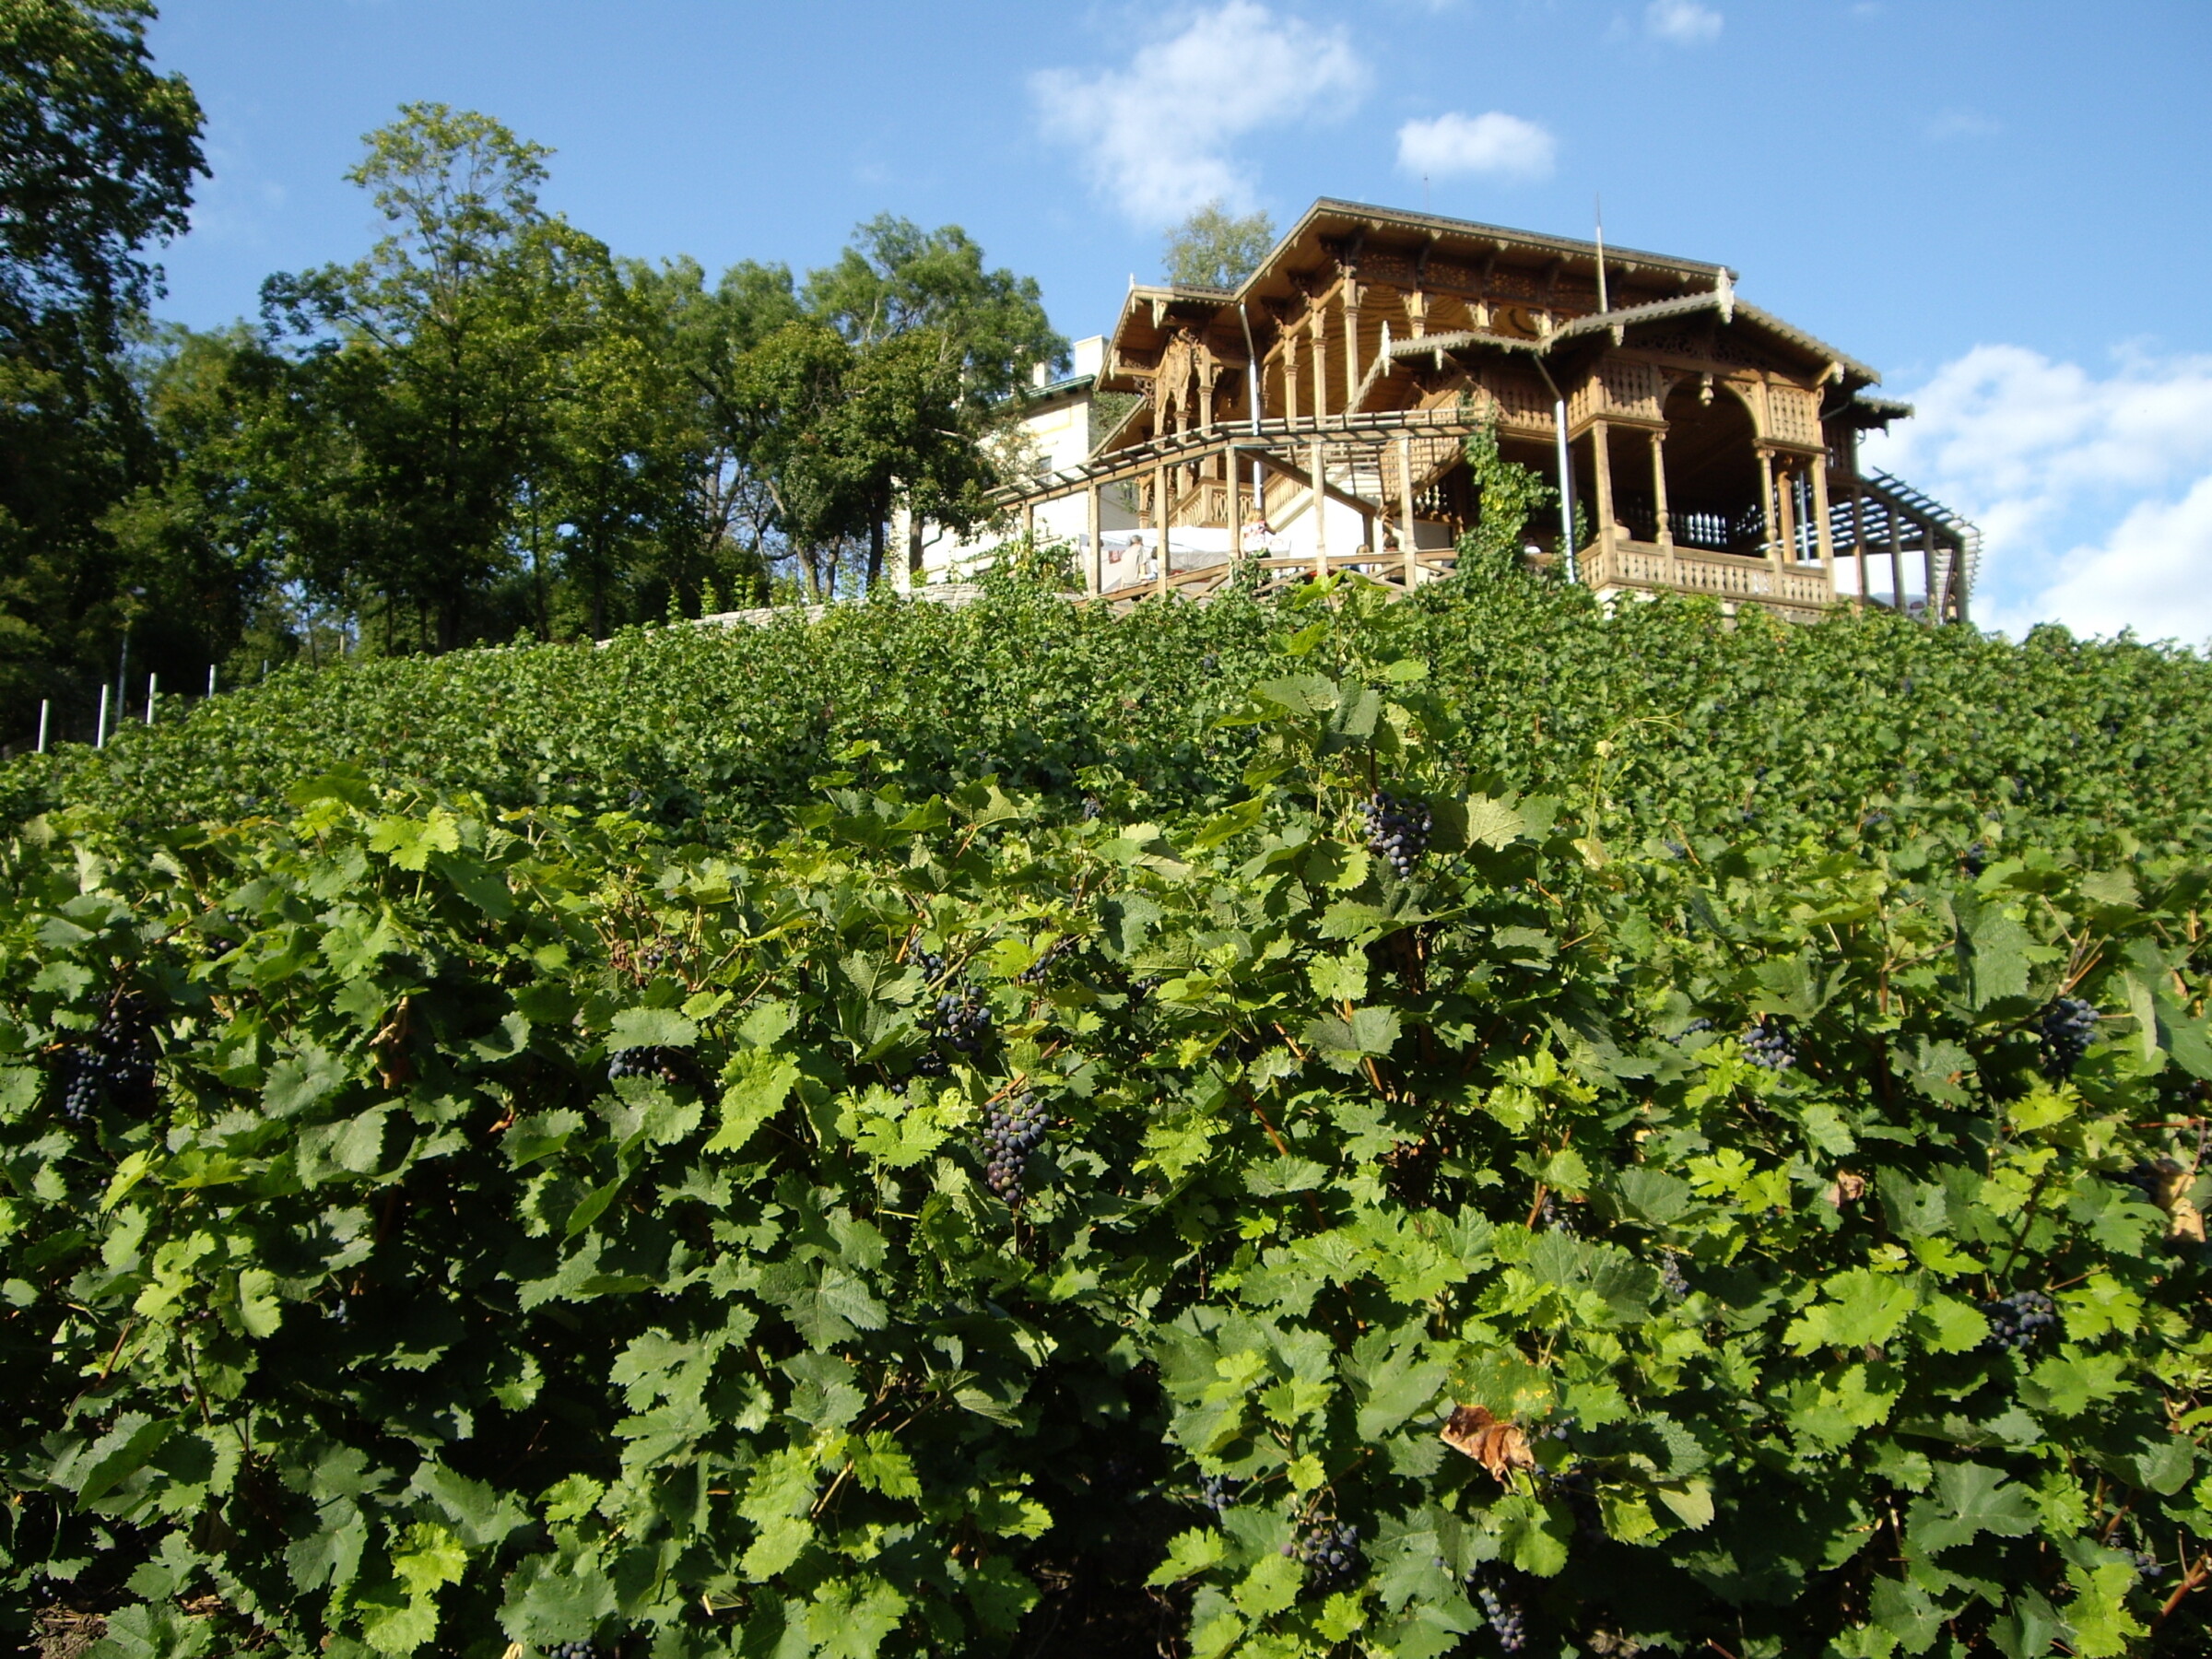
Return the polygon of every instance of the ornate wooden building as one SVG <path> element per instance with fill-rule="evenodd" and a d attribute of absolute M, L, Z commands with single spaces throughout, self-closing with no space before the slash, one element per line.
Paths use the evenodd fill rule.
<path fill-rule="evenodd" d="M 1503 453 L 1568 485 L 1558 522 L 1532 527 L 1529 550 L 1606 594 L 1688 591 L 1807 618 L 1841 601 L 1912 606 L 1932 620 L 1964 620 L 1979 553 L 1979 532 L 1946 508 L 1859 461 L 1858 437 L 1911 411 L 1873 393 L 1875 371 L 1738 297 L 1725 266 L 1326 198 L 1314 204 L 1237 289 L 1133 286 L 1112 334 L 1077 346 L 1076 376 L 1041 388 L 1029 416 L 1035 472 L 1008 500 L 1023 526 L 1077 546 L 1091 590 L 1112 595 L 1210 591 L 1248 558 L 1276 582 L 1347 566 L 1408 586 L 1449 570 L 1454 539 L 1477 510 L 1465 460 L 1465 439 L 1477 423 L 1493 423 Z M 982 549 L 914 536 L 911 569 L 949 573 Z"/>

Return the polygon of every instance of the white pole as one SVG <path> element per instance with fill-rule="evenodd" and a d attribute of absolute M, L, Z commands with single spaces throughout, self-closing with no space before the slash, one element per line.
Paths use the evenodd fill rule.
<path fill-rule="evenodd" d="M 50 700 L 41 700 L 37 745 L 37 752 L 42 754 L 47 752 L 49 736 Z"/>
<path fill-rule="evenodd" d="M 110 688 L 104 682 L 100 688 L 100 692 L 96 731 L 96 748 L 103 748 L 107 739 L 109 724 Z"/>
<path fill-rule="evenodd" d="M 218 676 L 217 666 L 211 664 L 208 669 L 206 694 L 210 699 L 217 694 Z"/>
<path fill-rule="evenodd" d="M 158 676 L 149 673 L 145 714 L 145 724 L 150 726 L 155 721 L 156 707 L 158 697 Z"/>

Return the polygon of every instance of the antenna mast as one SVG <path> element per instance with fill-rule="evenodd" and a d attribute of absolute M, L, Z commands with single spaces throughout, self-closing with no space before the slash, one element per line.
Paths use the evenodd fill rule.
<path fill-rule="evenodd" d="M 1602 194 L 1594 197 L 1595 219 L 1596 278 L 1599 312 L 1603 313 L 1610 309 L 1608 302 L 1602 217 Z"/>

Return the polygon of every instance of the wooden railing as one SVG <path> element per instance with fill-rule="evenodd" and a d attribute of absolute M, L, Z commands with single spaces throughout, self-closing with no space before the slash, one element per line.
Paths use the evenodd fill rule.
<path fill-rule="evenodd" d="M 1832 583 L 1824 570 L 1775 567 L 1766 560 L 1725 555 L 1669 550 L 1656 544 L 1624 540 L 1606 547 L 1594 544 L 1578 556 L 1581 578 L 1594 588 L 1618 587 L 1708 594 L 1725 599 L 1809 609 L 1826 608 L 1837 602 Z"/>

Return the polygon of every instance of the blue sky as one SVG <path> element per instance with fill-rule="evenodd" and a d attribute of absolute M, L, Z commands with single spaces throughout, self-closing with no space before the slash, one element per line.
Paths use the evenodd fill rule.
<path fill-rule="evenodd" d="M 1883 458 L 1990 532 L 1981 615 L 2012 630 L 2051 617 L 2087 631 L 2212 640 L 2212 197 L 2202 182 L 2212 158 L 2212 5 L 2067 0 L 1212 0 L 1065 6 L 632 0 L 166 0 L 153 39 L 159 61 L 189 76 L 207 110 L 211 165 L 191 233 L 166 251 L 169 316 L 206 326 L 252 312 L 265 275 L 357 255 L 376 233 L 365 197 L 341 180 L 364 135 L 413 98 L 481 110 L 556 150 L 547 202 L 627 255 L 826 264 L 854 223 L 881 210 L 969 229 L 994 261 L 1039 277 L 1056 324 L 1072 336 L 1107 327 L 1129 277 L 1157 272 L 1161 226 L 1210 194 L 1289 220 L 1320 194 L 1383 202 L 1560 233 L 1586 235 L 1601 192 L 1608 241 L 1731 264 L 1748 297 L 1883 370 L 1888 388 L 1922 406 Z"/>

